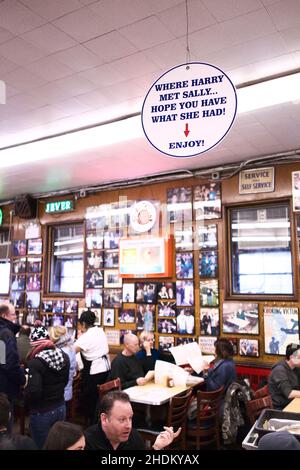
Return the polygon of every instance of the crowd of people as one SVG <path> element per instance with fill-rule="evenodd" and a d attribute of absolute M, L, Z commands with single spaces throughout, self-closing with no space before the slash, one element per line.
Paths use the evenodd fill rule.
<path fill-rule="evenodd" d="M 141 386 L 147 384 L 152 378 L 150 371 L 154 371 L 156 361 L 163 358 L 160 351 L 154 348 L 154 334 L 150 331 L 142 331 L 139 338 L 133 334 L 125 334 L 123 350 L 110 363 L 108 343 L 103 329 L 95 325 L 96 318 L 95 313 L 88 309 L 81 314 L 79 321 L 81 333 L 75 343 L 64 326 L 53 326 L 46 329 L 38 319 L 33 326 L 18 324 L 13 304 L 3 303 L 0 307 L 0 384 L 0 449 L 91 450 L 145 450 L 145 443 L 133 425 L 134 414 L 129 397 L 124 390 L 135 385 Z M 202 371 L 199 375 L 204 378 L 203 389 L 209 392 L 222 390 L 223 395 L 221 409 L 225 409 L 234 390 L 241 387 L 238 383 L 233 347 L 229 340 L 222 338 L 215 340 L 215 359 L 211 365 L 204 361 Z M 286 359 L 274 365 L 269 378 L 269 388 L 274 408 L 282 409 L 294 398 L 300 397 L 300 345 L 291 343 L 286 347 Z M 79 367 L 81 378 L 84 401 L 87 406 L 88 426 L 84 429 L 70 421 L 70 412 L 73 395 L 73 381 Z M 30 437 L 14 434 L 13 429 L 15 404 L 20 402 L 26 405 L 29 412 L 29 427 Z M 152 448 L 158 451 L 169 445 L 181 432 L 180 428 L 175 430 L 171 427 L 163 427 Z M 121 390 L 108 392 L 99 400 L 98 386 L 116 378 L 120 378 Z M 198 375 L 190 366 L 185 368 L 191 375 Z M 270 438 L 260 445 L 262 449 L 269 445 Z M 282 442 L 296 446 L 295 442 L 287 443 L 287 439 L 283 438 Z"/>

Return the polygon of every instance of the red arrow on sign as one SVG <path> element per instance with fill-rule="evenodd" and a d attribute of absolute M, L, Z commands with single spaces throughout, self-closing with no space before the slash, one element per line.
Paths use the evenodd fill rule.
<path fill-rule="evenodd" d="M 185 124 L 185 129 L 184 133 L 186 137 L 187 137 L 190 132 L 188 128 L 188 123 Z"/>

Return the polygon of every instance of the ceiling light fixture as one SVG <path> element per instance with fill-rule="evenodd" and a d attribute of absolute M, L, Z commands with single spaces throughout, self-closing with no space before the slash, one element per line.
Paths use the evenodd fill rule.
<path fill-rule="evenodd" d="M 64 134 L 14 146 L 0 150 L 0 169 L 50 159 L 71 155 L 75 153 L 107 146 L 143 137 L 144 135 L 141 124 L 140 115 L 137 115 L 109 123 L 96 125 L 85 129 L 73 131 Z M 300 100 L 300 73 L 295 73 L 285 76 L 269 80 L 243 87 L 237 89 L 238 103 L 238 114 L 288 102 Z"/>

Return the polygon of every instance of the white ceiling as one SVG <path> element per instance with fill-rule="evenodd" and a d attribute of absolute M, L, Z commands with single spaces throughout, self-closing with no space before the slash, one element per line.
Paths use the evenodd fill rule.
<path fill-rule="evenodd" d="M 0 106 L 0 148 L 140 112 L 143 100 L 151 84 L 166 70 L 186 61 L 186 23 L 185 0 L 0 0 L 0 78 L 7 84 L 7 103 Z M 197 157 L 186 159 L 168 157 L 154 149 L 144 137 L 135 140 L 77 153 L 57 159 L 5 168 L 0 171 L 0 201 L 25 193 L 38 193 L 100 184 L 182 169 L 202 169 L 298 149 L 300 148 L 300 101 L 238 115 L 232 129 L 219 146 Z M 224 70 L 236 85 L 300 68 L 300 0 L 188 0 L 189 18 L 189 41 L 192 61 L 208 62 Z"/>

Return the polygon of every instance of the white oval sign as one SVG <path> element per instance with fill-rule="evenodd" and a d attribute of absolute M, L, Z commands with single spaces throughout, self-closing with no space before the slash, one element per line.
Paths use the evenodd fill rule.
<path fill-rule="evenodd" d="M 130 214 L 130 221 L 131 225 L 135 231 L 140 233 L 148 231 L 154 226 L 156 219 L 156 210 L 154 205 L 149 201 L 140 201 L 135 203 L 131 209 Z"/>
<path fill-rule="evenodd" d="M 150 143 L 158 150 L 168 155 L 176 157 L 190 157 L 198 155 L 207 151 L 218 144 L 225 137 L 232 125 L 236 115 L 237 105 L 237 99 L 235 87 L 227 75 L 217 67 L 206 63 L 194 62 L 177 66 L 166 72 L 152 85 L 145 98 L 141 114 L 143 130 Z"/>

